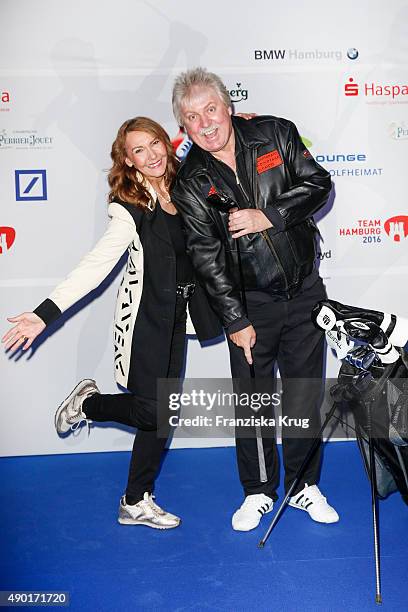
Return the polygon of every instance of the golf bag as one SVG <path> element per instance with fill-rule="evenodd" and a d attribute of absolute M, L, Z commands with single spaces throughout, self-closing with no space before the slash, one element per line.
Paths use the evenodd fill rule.
<path fill-rule="evenodd" d="M 331 300 L 326 300 L 316 305 L 312 314 L 313 321 L 320 329 L 325 329 L 328 343 L 335 351 L 342 362 L 338 377 L 338 402 L 342 410 L 351 410 L 354 417 L 357 440 L 368 477 L 371 473 L 368 441 L 371 437 L 374 448 L 376 483 L 377 496 L 384 498 L 394 491 L 399 491 L 404 501 L 408 504 L 408 355 L 402 348 L 408 340 L 408 320 L 376 311 L 347 306 Z M 358 377 L 360 382 L 357 386 L 353 383 Z"/>

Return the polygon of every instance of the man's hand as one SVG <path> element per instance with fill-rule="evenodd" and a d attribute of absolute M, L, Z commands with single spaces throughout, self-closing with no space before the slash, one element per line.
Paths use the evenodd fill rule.
<path fill-rule="evenodd" d="M 229 215 L 229 220 L 228 229 L 232 232 L 232 238 L 238 238 L 245 235 L 262 231 L 272 227 L 272 224 L 263 212 L 258 209 L 242 209 L 235 212 L 231 211 Z"/>
<path fill-rule="evenodd" d="M 45 329 L 46 325 L 42 319 L 32 312 L 26 312 L 17 316 L 8 318 L 7 320 L 12 323 L 18 323 L 13 327 L 3 336 L 2 341 L 5 345 L 5 349 L 11 349 L 16 350 L 21 347 L 25 350 L 29 348 L 36 337 Z"/>
<path fill-rule="evenodd" d="M 254 328 L 251 324 L 245 328 L 237 332 L 230 334 L 230 338 L 233 343 L 244 350 L 245 356 L 247 361 L 250 366 L 253 362 L 251 350 L 254 346 L 256 342 L 256 333 Z"/>

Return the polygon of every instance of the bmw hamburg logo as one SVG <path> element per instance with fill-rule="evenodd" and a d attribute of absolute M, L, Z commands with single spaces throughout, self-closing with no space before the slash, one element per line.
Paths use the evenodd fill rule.
<path fill-rule="evenodd" d="M 357 49 L 355 48 L 349 48 L 347 51 L 347 57 L 352 60 L 358 59 L 357 58 L 359 54 Z"/>

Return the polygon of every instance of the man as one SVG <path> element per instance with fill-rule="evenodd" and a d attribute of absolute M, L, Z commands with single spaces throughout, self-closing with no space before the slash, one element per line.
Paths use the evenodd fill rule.
<path fill-rule="evenodd" d="M 316 163 L 303 144 L 293 123 L 271 116 L 260 116 L 248 121 L 232 116 L 230 96 L 219 77 L 200 67 L 178 75 L 173 90 L 173 108 L 176 119 L 193 141 L 193 145 L 177 176 L 172 196 L 187 228 L 187 248 L 197 273 L 226 329 L 229 344 L 232 377 L 248 380 L 250 367 L 254 368 L 256 378 L 271 378 L 276 361 L 284 384 L 283 414 L 293 417 L 318 421 L 318 400 L 323 373 L 324 336 L 312 324 L 310 314 L 315 303 L 327 296 L 315 266 L 315 226 L 311 216 L 327 202 L 331 187 L 330 175 Z M 234 530 L 247 531 L 257 526 L 263 514 L 271 511 L 275 500 L 279 471 L 278 455 L 274 438 L 250 435 L 236 439 L 238 468 L 245 495 L 244 502 L 231 518 Z M 311 518 L 319 522 L 332 523 L 339 520 L 337 513 L 327 502 L 316 485 L 319 477 L 321 454 L 320 448 L 304 473 L 300 486 L 291 499 L 290 505 L 308 512 Z M 289 488 L 312 442 L 310 438 L 291 438 L 283 439 L 283 455 L 285 470 L 285 489 Z M 304 379 L 319 379 L 319 393 L 315 386 L 301 390 Z M 246 309 L 240 291 L 240 266 L 246 285 Z M 225 212 L 224 203 L 233 205 L 232 211 Z"/>

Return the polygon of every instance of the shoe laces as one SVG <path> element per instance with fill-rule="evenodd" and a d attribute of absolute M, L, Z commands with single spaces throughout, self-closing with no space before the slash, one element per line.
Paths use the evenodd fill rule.
<path fill-rule="evenodd" d="M 85 422 L 87 427 L 88 434 L 88 438 L 90 434 L 90 426 L 91 420 L 86 418 L 81 412 L 81 417 L 80 418 L 79 416 L 79 420 L 75 420 L 71 425 L 70 428 L 73 433 L 73 436 L 76 437 L 80 434 L 80 428 L 83 422 Z M 69 417 L 68 416 L 67 420 L 68 424 L 72 418 L 78 419 L 78 417 Z"/>
<path fill-rule="evenodd" d="M 143 500 L 146 501 L 150 508 L 158 515 L 164 515 L 165 513 L 163 509 L 154 502 L 155 496 L 152 494 L 148 494 L 147 491 L 144 495 L 144 496 Z"/>
<path fill-rule="evenodd" d="M 84 398 L 81 403 L 76 410 L 72 410 L 71 415 L 67 416 L 66 421 L 71 424 L 70 428 L 73 432 L 73 436 L 78 436 L 80 432 L 80 428 L 83 422 L 85 422 L 87 426 L 88 438 L 90 434 L 90 427 L 91 419 L 87 419 L 85 415 L 82 410 L 82 405 L 84 401 L 93 395 L 98 392 L 95 384 L 95 388 L 91 388 L 86 394 Z"/>
<path fill-rule="evenodd" d="M 305 485 L 305 488 L 300 492 L 294 498 L 296 502 L 303 506 L 307 503 L 310 502 L 314 504 L 321 503 L 326 503 L 327 501 L 326 496 L 325 498 L 316 485 L 310 485 L 312 486 Z"/>
<path fill-rule="evenodd" d="M 264 494 L 257 494 L 255 495 L 250 495 L 246 497 L 244 502 L 241 507 L 244 508 L 255 508 L 260 511 L 266 512 L 270 508 L 271 504 L 267 499 Z"/>

